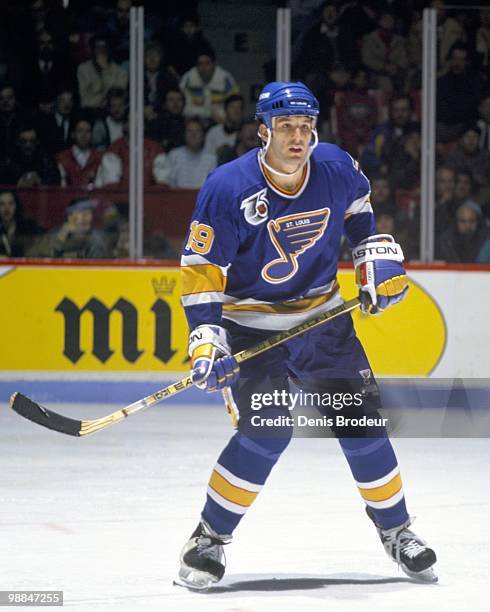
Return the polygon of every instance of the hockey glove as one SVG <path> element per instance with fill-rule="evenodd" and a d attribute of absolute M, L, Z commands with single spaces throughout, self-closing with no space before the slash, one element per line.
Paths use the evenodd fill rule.
<path fill-rule="evenodd" d="M 379 314 L 389 306 L 402 300 L 408 290 L 408 280 L 402 264 L 404 258 L 401 246 L 395 242 L 391 235 L 380 234 L 371 236 L 363 240 L 353 249 L 352 253 L 355 270 L 356 283 L 360 290 L 359 297 L 361 301 L 361 310 L 366 313 Z"/>
<path fill-rule="evenodd" d="M 239 378 L 239 366 L 231 351 L 228 341 L 228 335 L 225 329 L 217 325 L 200 325 L 191 332 L 189 338 L 189 354 L 191 358 L 191 380 L 199 388 L 211 392 L 225 388 L 233 384 Z"/>

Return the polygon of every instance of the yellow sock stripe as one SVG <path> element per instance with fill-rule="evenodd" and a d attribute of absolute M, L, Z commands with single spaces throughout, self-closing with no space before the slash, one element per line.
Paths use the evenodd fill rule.
<path fill-rule="evenodd" d="M 362 497 L 367 501 L 385 501 L 397 493 L 402 487 L 401 475 L 398 473 L 394 478 L 384 485 L 374 488 L 366 488 L 358 487 Z"/>
<path fill-rule="evenodd" d="M 258 493 L 245 490 L 232 484 L 217 472 L 213 470 L 209 483 L 210 486 L 214 491 L 227 500 L 244 507 L 250 506 L 255 499 Z"/>
<path fill-rule="evenodd" d="M 186 295 L 213 291 L 220 292 L 224 291 L 226 284 L 226 279 L 219 267 L 211 264 L 201 264 L 192 266 L 184 266 L 181 268 L 182 278 L 182 294 Z"/>

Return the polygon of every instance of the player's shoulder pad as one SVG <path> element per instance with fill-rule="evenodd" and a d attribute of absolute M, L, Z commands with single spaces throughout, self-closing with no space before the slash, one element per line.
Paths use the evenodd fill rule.
<path fill-rule="evenodd" d="M 313 153 L 313 157 L 317 163 L 324 163 L 339 162 L 347 165 L 350 169 L 359 170 L 359 164 L 349 153 L 332 143 L 319 143 Z"/>
<path fill-rule="evenodd" d="M 238 158 L 218 167 L 209 174 L 201 189 L 201 192 L 218 195 L 221 200 L 226 199 L 229 203 L 232 198 L 240 198 L 242 194 L 248 191 L 252 185 L 256 184 L 261 178 L 260 171 L 256 162 L 257 156 L 257 149 L 253 149 Z"/>

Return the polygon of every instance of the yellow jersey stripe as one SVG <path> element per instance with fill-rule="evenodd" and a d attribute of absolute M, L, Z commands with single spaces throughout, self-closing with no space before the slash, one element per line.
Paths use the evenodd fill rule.
<path fill-rule="evenodd" d="M 374 488 L 367 489 L 359 487 L 360 495 L 367 501 L 376 501 L 374 502 L 384 501 L 390 498 L 398 492 L 399 492 L 402 487 L 401 475 L 398 473 L 394 478 L 384 485 Z"/>
<path fill-rule="evenodd" d="M 182 278 L 182 295 L 187 295 L 208 292 L 223 292 L 226 285 L 226 277 L 218 266 L 210 264 L 202 264 L 198 265 L 186 266 L 181 268 Z"/>
<path fill-rule="evenodd" d="M 246 507 L 250 506 L 255 499 L 258 493 L 245 490 L 232 484 L 220 474 L 213 470 L 209 483 L 210 486 L 214 491 L 227 500 L 236 504 Z"/>
<path fill-rule="evenodd" d="M 272 304 L 223 304 L 224 311 L 246 311 L 263 313 L 284 314 L 294 314 L 308 311 L 317 307 L 325 303 L 337 292 L 339 286 L 336 280 L 331 290 L 327 293 L 319 296 L 309 298 L 305 298 L 288 302 Z"/>

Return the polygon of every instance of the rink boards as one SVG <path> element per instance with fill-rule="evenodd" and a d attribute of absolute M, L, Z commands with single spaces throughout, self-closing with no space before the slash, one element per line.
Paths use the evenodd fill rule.
<path fill-rule="evenodd" d="M 47 397 L 67 401 L 74 395 L 80 401 L 122 401 L 130 384 L 132 396 L 138 397 L 182 376 L 187 370 L 187 327 L 180 301 L 180 275 L 177 267 L 150 265 L 70 265 L 63 264 L 0 266 L 0 315 L 3 322 L 0 357 L 1 393 L 8 393 L 14 381 L 23 381 L 23 390 L 28 393 L 35 389 Z M 490 338 L 487 317 L 490 296 L 489 269 L 429 268 L 418 266 L 409 270 L 411 288 L 404 302 L 378 317 L 366 317 L 357 311 L 354 315 L 355 326 L 377 376 L 486 379 Z M 352 270 L 343 268 L 339 274 L 343 297 L 347 299 L 356 294 Z M 185 401 L 191 401 L 194 395 L 191 391 Z"/>

